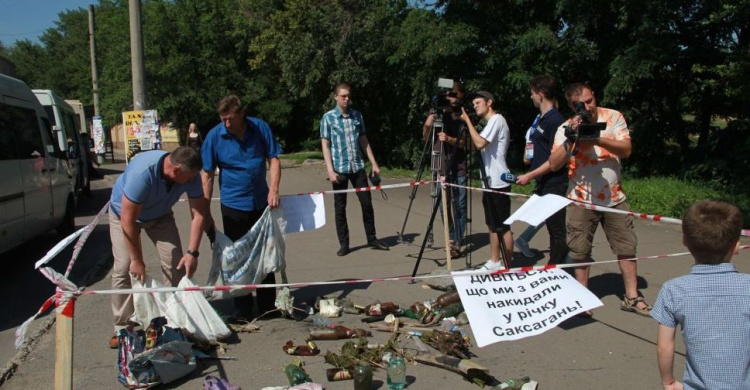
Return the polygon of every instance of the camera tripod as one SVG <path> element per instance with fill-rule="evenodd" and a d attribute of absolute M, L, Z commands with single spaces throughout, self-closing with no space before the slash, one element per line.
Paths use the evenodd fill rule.
<path fill-rule="evenodd" d="M 444 151 L 443 142 L 437 140 L 437 134 L 445 130 L 442 116 L 434 111 L 435 119 L 431 126 L 430 133 L 425 142 L 423 149 L 415 182 L 420 182 L 426 165 L 425 158 L 429 152 L 430 158 L 430 168 L 432 185 L 430 185 L 431 191 L 432 206 L 433 208 L 440 204 L 440 184 L 437 182 L 443 169 L 443 159 Z M 405 229 L 414 200 L 419 186 L 414 186 L 409 197 L 410 200 L 402 227 L 398 234 L 398 242 L 401 243 L 407 242 L 404 236 Z M 450 221 L 446 221 L 443 223 L 452 223 L 455 232 L 457 230 L 457 224 L 455 220 L 455 206 L 453 198 L 450 203 L 451 215 Z M 432 230 L 433 219 L 430 224 L 426 237 L 426 245 L 432 248 L 434 241 Z M 447 166 L 451 166 L 450 161 Z"/>
<path fill-rule="evenodd" d="M 500 245 L 500 253 L 502 262 L 506 269 L 510 269 L 510 259 L 507 258 L 506 253 L 506 246 L 502 235 L 506 232 L 502 227 L 494 228 L 493 234 L 497 234 Z M 485 172 L 483 160 L 480 153 L 478 152 L 480 168 L 479 168 L 481 180 L 484 184 L 484 188 L 490 189 L 489 179 Z M 412 273 L 412 278 L 416 276 L 423 255 L 427 240 L 425 239 L 422 244 L 419 254 Z M 426 235 L 431 233 L 433 223 L 438 210 L 438 204 L 434 204 L 428 225 L 428 230 Z M 499 226 L 494 219 L 496 215 L 493 203 L 488 201 L 488 205 L 490 209 L 490 216 L 493 226 Z M 458 148 L 455 148 L 448 161 L 448 167 L 451 168 L 455 155 Z M 458 139 L 461 139 L 466 131 L 466 126 L 461 126 Z M 471 264 L 467 259 L 467 267 Z M 441 193 L 438 193 L 438 197 L 440 197 Z"/>

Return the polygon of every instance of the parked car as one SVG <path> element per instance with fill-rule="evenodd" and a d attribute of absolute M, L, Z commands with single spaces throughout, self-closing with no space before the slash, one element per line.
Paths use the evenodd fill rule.
<path fill-rule="evenodd" d="M 59 149 L 65 153 L 67 157 L 70 177 L 74 184 L 76 203 L 80 192 L 89 192 L 90 186 L 88 178 L 88 158 L 85 147 L 82 143 L 79 114 L 53 90 L 34 89 L 33 92 L 44 108 L 51 124 L 53 135 L 57 140 Z"/>
<path fill-rule="evenodd" d="M 58 141 L 52 134 L 52 126 L 46 112 L 29 87 L 22 81 L 0 74 L 0 173 L 3 183 L 0 187 L 0 252 L 4 252 L 53 229 L 64 235 L 71 233 L 75 227 L 74 218 L 75 199 L 73 183 L 68 172 L 69 168 L 65 153 L 60 150 Z"/>

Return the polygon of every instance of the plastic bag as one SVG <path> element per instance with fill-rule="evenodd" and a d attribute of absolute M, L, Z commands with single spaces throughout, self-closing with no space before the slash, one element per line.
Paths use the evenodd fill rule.
<path fill-rule="evenodd" d="M 285 269 L 285 242 L 283 233 L 286 224 L 279 209 L 272 209 L 268 207 L 250 231 L 238 240 L 233 242 L 221 232 L 216 231 L 216 240 L 213 247 L 213 259 L 211 269 L 209 273 L 207 284 L 216 286 L 258 284 L 270 273 L 278 272 Z M 245 295 L 252 293 L 248 288 L 226 291 L 213 291 L 206 296 L 210 300 L 223 299 Z"/>
<path fill-rule="evenodd" d="M 231 331 L 222 320 L 201 292 L 189 291 L 140 293 L 133 294 L 134 312 L 133 321 L 145 325 L 147 319 L 164 316 L 172 326 L 182 328 L 186 334 L 198 340 L 213 343 L 231 335 Z M 136 279 L 132 280 L 134 288 L 140 288 L 144 287 L 153 288 L 164 287 L 159 283 L 147 276 L 145 285 L 141 285 Z M 186 288 L 197 286 L 188 278 L 184 276 L 177 287 Z"/>
<path fill-rule="evenodd" d="M 157 385 L 169 383 L 189 374 L 197 367 L 192 350 L 192 343 L 185 341 L 185 337 L 180 331 L 164 326 L 168 322 L 164 317 L 157 317 L 152 320 L 145 331 L 141 330 L 134 332 L 127 329 L 120 330 L 118 336 L 118 382 L 129 388 L 147 389 Z"/>

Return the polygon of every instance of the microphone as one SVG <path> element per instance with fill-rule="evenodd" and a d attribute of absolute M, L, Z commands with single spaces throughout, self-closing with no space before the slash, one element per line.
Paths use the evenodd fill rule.
<path fill-rule="evenodd" d="M 501 181 L 511 184 L 515 184 L 516 182 L 516 176 L 509 172 L 505 172 L 507 173 L 502 173 L 500 177 Z"/>

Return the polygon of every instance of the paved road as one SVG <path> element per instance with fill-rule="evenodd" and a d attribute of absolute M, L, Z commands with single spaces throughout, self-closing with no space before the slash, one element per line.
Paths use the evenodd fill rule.
<path fill-rule="evenodd" d="M 616 265 L 602 265 L 592 268 L 591 288 L 604 303 L 592 320 L 572 319 L 539 336 L 474 349 L 475 361 L 491 369 L 491 374 L 500 379 L 527 375 L 537 380 L 543 389 L 659 389 L 655 350 L 656 323 L 652 320 L 621 311 L 622 282 Z M 288 275 L 291 282 L 325 281 L 410 275 L 428 222 L 430 207 L 429 191 L 425 188 L 418 190 L 405 233 L 415 244 L 397 244 L 397 235 L 406 214 L 411 188 L 388 190 L 388 201 L 375 194 L 374 199 L 379 237 L 392 246 L 389 253 L 367 249 L 357 201 L 350 195 L 349 216 L 353 252 L 342 259 L 334 254 L 338 247 L 333 220 L 333 200 L 326 196 L 327 225 L 319 230 L 287 236 Z M 287 339 L 301 344 L 307 335 L 306 323 L 282 319 L 260 322 L 261 333 L 242 333 L 228 344 L 227 356 L 237 357 L 236 361 L 203 361 L 191 376 L 164 388 L 201 388 L 202 376 L 209 374 L 221 376 L 246 390 L 287 384 L 281 368 L 292 359 L 280 350 Z M 108 297 L 84 296 L 76 304 L 74 355 L 74 387 L 78 389 L 122 389 L 116 381 L 116 353 L 105 345 L 112 331 Z M 7 265 L 0 284 L 4 308 L 0 326 L 0 357 L 4 363 L 13 360 L 13 333 L 16 327 L 33 313 L 53 290 L 48 282 L 31 269 L 35 260 L 54 244 L 56 237 L 52 234 L 3 257 Z M 312 301 L 316 296 L 347 297 L 363 305 L 376 300 L 408 304 L 436 297 L 440 293 L 408 282 L 384 282 L 380 283 L 302 288 L 294 291 L 295 302 Z M 54 381 L 54 332 L 41 332 L 3 385 L 4 389 L 51 389 Z M 90 289 L 109 289 L 110 245 L 106 220 L 101 222 L 89 240 L 74 271 L 76 283 L 87 283 Z M 664 281 L 688 272 L 692 261 L 688 256 L 639 263 L 639 287 L 649 302 L 653 302 Z M 639 256 L 682 252 L 679 227 L 638 220 Z M 406 369 L 411 389 L 476 389 L 456 374 L 419 364 Z M 290 194 L 329 189 L 321 165 L 287 168 L 283 169 L 281 193 Z M 480 198 L 475 194 L 472 214 L 475 222 L 470 239 L 476 246 L 472 259 L 473 265 L 479 265 L 489 257 Z M 78 225 L 86 224 L 106 200 L 111 180 L 94 181 L 95 197 L 79 210 Z M 324 370 L 330 367 L 321 357 L 304 358 L 308 374 L 328 389 L 351 389 L 352 382 L 326 382 Z M 444 250 L 428 248 L 419 268 L 420 275 L 444 269 Z M 196 281 L 205 282 L 210 262 L 208 244 L 204 241 Z M 189 228 L 189 214 L 185 203 L 175 206 L 175 214 L 182 233 L 185 238 Z M 594 257 L 600 260 L 612 258 L 602 232 L 597 235 Z M 515 265 L 544 264 L 549 250 L 545 249 L 530 261 L 516 254 Z M 684 345 L 677 341 L 676 375 L 681 376 L 684 364 Z M 747 250 L 734 260 L 742 272 L 750 272 L 749 255 Z M 144 239 L 148 267 L 155 269 L 155 249 Z M 31 326 L 29 335 L 52 323 L 50 316 L 36 320 Z M 542 230 L 532 242 L 533 248 L 547 248 L 546 232 Z M 336 322 L 351 326 L 362 326 L 357 316 L 346 315 Z M 59 270 L 63 270 L 70 255 L 64 252 L 52 265 Z M 376 371 L 375 384 L 385 390 L 385 371 Z M 322 351 L 339 347 L 342 341 L 319 342 Z M 384 343 L 389 334 L 374 333 L 373 339 Z M 465 259 L 454 260 L 454 269 L 465 268 Z M 211 207 L 218 221 L 220 217 L 218 203 Z M 122 166 L 110 166 L 113 177 Z M 436 234 L 436 247 L 442 243 L 442 235 Z M 385 184 L 404 181 L 386 178 Z M 519 232 L 526 226 L 518 224 L 513 231 Z"/>

